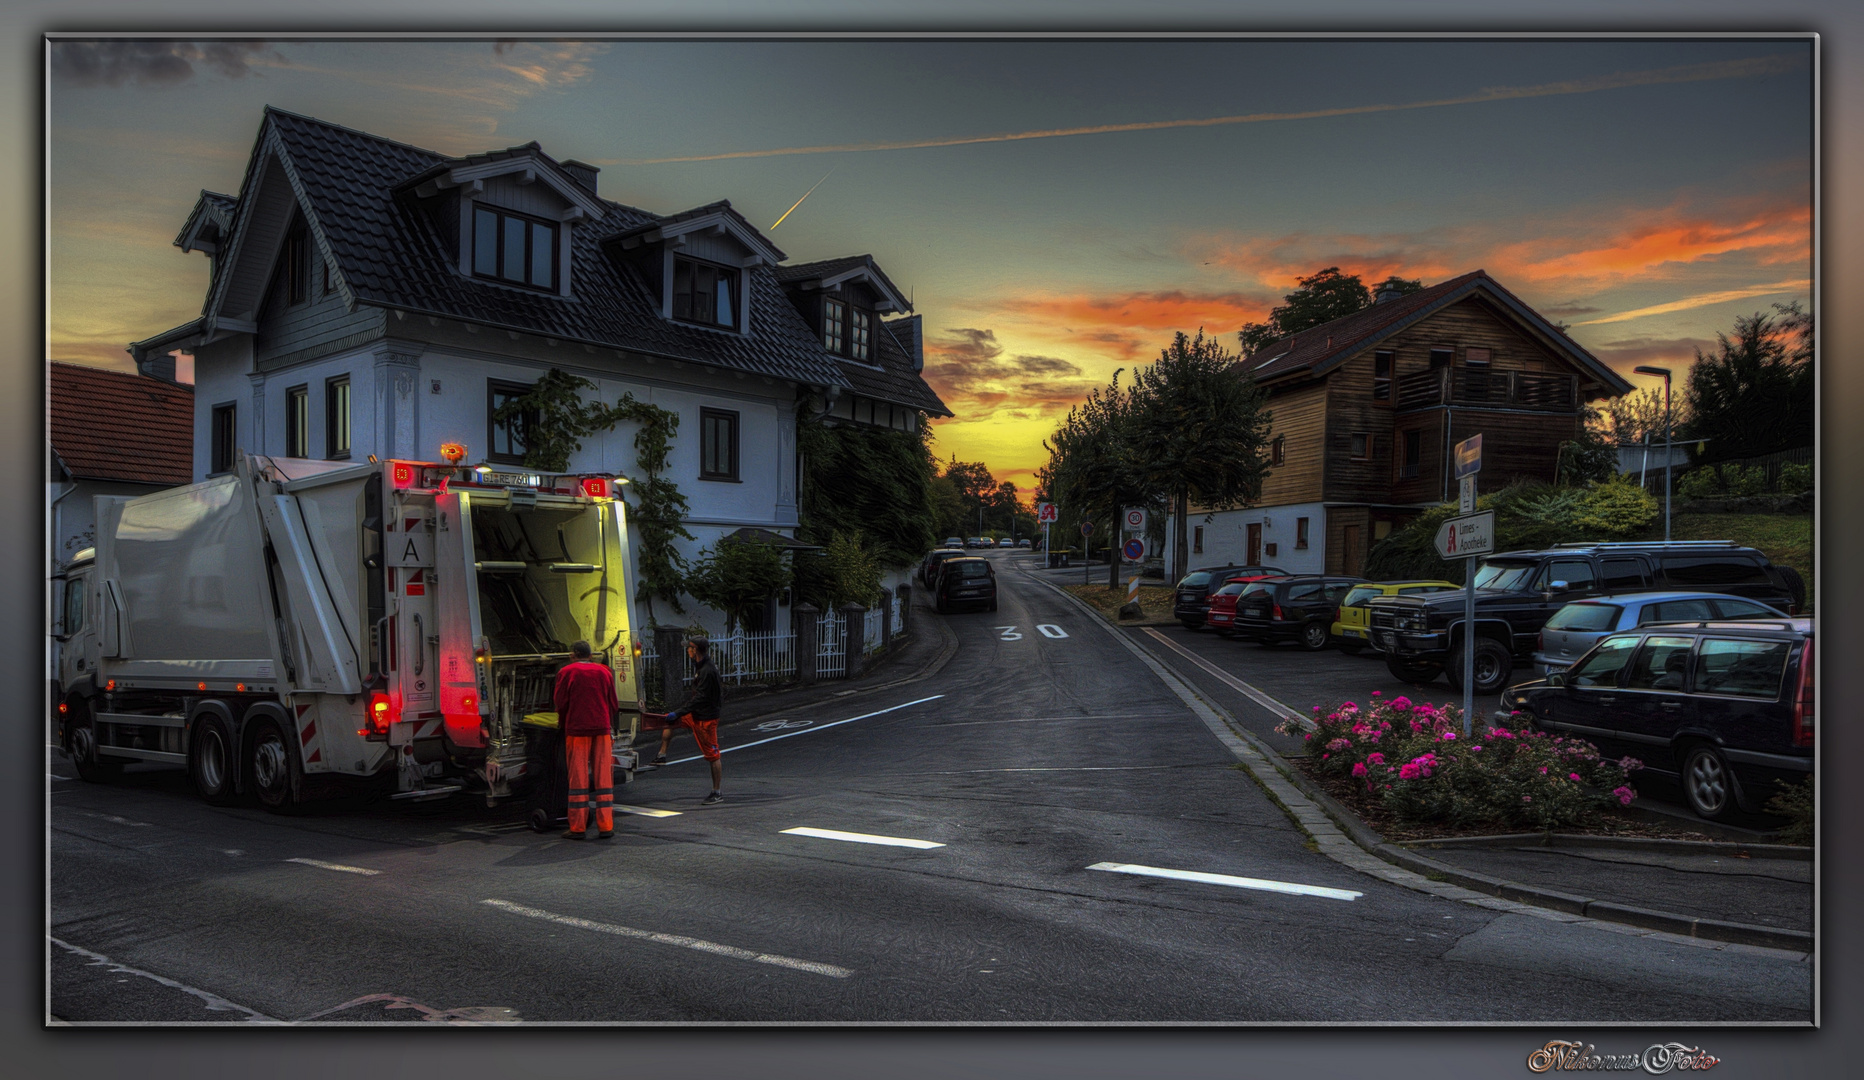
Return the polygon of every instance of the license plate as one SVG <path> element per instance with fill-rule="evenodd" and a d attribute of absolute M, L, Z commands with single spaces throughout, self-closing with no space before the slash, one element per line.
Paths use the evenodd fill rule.
<path fill-rule="evenodd" d="M 1396 639 L 1396 634 L 1388 631 L 1386 632 L 1380 632 L 1377 636 L 1380 643 L 1385 649 L 1390 649 L 1395 647 Z"/>

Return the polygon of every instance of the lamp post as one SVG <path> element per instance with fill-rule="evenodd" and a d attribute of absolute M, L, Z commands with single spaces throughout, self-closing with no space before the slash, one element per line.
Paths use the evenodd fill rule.
<path fill-rule="evenodd" d="M 1671 540 L 1671 479 L 1673 444 L 1672 439 L 1671 383 L 1672 379 L 1672 369 L 1647 365 L 1634 367 L 1634 373 L 1663 377 L 1664 383 L 1665 426 L 1666 439 L 1665 444 L 1664 488 L 1665 543 Z"/>

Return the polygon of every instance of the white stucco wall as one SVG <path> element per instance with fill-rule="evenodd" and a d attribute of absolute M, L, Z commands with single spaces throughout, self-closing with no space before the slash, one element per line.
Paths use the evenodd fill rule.
<path fill-rule="evenodd" d="M 1247 526 L 1252 523 L 1263 523 L 1261 563 L 1293 573 L 1323 573 L 1325 565 L 1326 521 L 1324 504 L 1316 502 L 1224 511 L 1209 515 L 1190 514 L 1189 528 L 1203 527 L 1204 533 L 1202 554 L 1190 546 L 1190 567 L 1242 564 L 1247 560 Z M 1297 549 L 1297 519 L 1308 518 L 1308 547 Z M 1168 527 L 1167 555 L 1174 542 Z M 1276 544 L 1275 554 L 1269 554 L 1269 544 Z"/>

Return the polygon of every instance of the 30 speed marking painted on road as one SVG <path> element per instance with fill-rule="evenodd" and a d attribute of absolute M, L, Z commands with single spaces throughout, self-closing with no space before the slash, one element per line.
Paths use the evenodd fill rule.
<path fill-rule="evenodd" d="M 328 870 L 368 876 L 380 875 L 382 871 L 375 869 L 371 869 L 332 863 L 314 859 L 300 858 L 288 858 L 284 861 Z"/>
<path fill-rule="evenodd" d="M 1244 877 L 1152 867 L 1143 865 L 1104 862 L 1091 865 L 1086 869 L 1163 878 L 1296 895 L 1306 895 L 1350 901 L 1362 896 L 1362 892 Z"/>
<path fill-rule="evenodd" d="M 1045 637 L 1058 640 L 1068 638 L 1068 634 L 1058 626 L 1051 624 L 1041 624 L 1037 626 L 1037 630 Z"/>
<path fill-rule="evenodd" d="M 924 849 L 940 848 L 945 844 L 915 839 L 855 833 L 805 827 L 796 827 L 780 831 L 786 834 L 868 844 Z"/>
<path fill-rule="evenodd" d="M 731 958 L 783 967 L 835 978 L 847 978 L 855 974 L 852 970 L 833 965 L 766 953 L 762 953 L 689 937 L 648 931 L 548 912 L 499 899 L 486 899 L 481 903 L 518 915 L 602 933 L 691 949 Z"/>

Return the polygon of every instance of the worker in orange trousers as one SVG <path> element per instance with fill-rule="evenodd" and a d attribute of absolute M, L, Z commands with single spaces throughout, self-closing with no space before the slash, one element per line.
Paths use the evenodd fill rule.
<path fill-rule="evenodd" d="M 613 836 L 613 729 L 619 709 L 612 671 L 607 665 L 593 661 L 590 643 L 581 639 L 572 645 L 574 660 L 559 671 L 552 696 L 566 744 L 568 805 L 568 829 L 563 836 L 578 840 L 586 839 L 590 807 L 594 807 L 599 840 Z"/>

